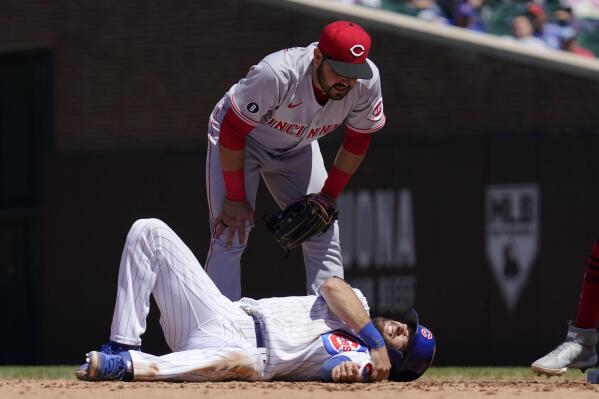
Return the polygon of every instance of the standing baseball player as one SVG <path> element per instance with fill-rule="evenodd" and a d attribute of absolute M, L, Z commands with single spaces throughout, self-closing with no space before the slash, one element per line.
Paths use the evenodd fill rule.
<path fill-rule="evenodd" d="M 371 44 L 371 38 L 357 23 L 338 21 L 325 26 L 318 42 L 305 47 L 289 48 L 269 55 L 250 69 L 248 75 L 230 88 L 214 109 L 209 119 L 206 177 L 211 233 L 211 241 L 205 265 L 206 271 L 224 295 L 233 300 L 241 297 L 240 262 L 251 229 L 254 225 L 254 213 L 257 187 L 261 176 L 274 199 L 282 209 L 308 193 L 318 193 L 333 204 L 363 159 L 374 133 L 385 125 L 379 73 L 377 67 L 367 58 Z M 337 222 L 332 227 L 302 244 L 306 270 L 307 292 L 314 295 L 322 282 L 331 276 L 344 277 Z M 333 131 L 345 121 L 344 141 L 328 174 L 317 141 Z"/>
<path fill-rule="evenodd" d="M 596 351 L 598 340 L 597 328 L 599 323 L 599 238 L 594 244 L 590 255 L 588 259 L 580 294 L 576 319 L 575 323 L 569 325 L 565 341 L 548 354 L 537 360 L 531 365 L 532 369 L 538 373 L 550 376 L 563 375 L 569 367 L 584 370 L 597 364 L 598 358 Z"/>
<path fill-rule="evenodd" d="M 371 321 L 368 314 L 368 305 L 363 295 L 339 278 L 331 277 L 320 286 L 320 295 L 274 298 L 255 300 L 247 298 L 232 302 L 222 294 L 210 279 L 190 250 L 166 224 L 155 218 L 136 221 L 128 234 L 120 264 L 117 295 L 109 343 L 100 350 L 87 353 L 88 362 L 75 373 L 82 380 L 167 380 L 190 381 L 261 380 L 319 380 L 344 382 L 392 380 L 411 381 L 423 374 L 432 361 L 435 350 L 435 340 L 431 332 L 420 324 L 414 311 L 409 312 L 404 323 L 382 318 Z M 173 353 L 163 356 L 154 356 L 140 351 L 141 336 L 145 331 L 151 293 L 160 309 L 162 329 L 166 340 Z"/>

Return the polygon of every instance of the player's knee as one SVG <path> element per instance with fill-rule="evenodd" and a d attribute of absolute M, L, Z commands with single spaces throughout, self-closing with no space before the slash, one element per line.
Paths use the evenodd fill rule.
<path fill-rule="evenodd" d="M 252 227 L 248 224 L 245 228 L 245 239 L 244 243 L 240 243 L 238 233 L 236 232 L 232 242 L 231 246 L 228 250 L 234 249 L 242 251 L 246 248 L 249 237 Z M 228 230 L 226 230 L 217 238 L 212 237 L 214 241 L 219 245 L 223 247 L 227 247 L 228 235 Z"/>
<path fill-rule="evenodd" d="M 339 277 L 335 276 L 331 276 L 326 279 L 320 286 L 318 290 L 318 291 L 322 293 L 331 292 L 339 289 L 343 289 L 343 286 L 347 286 L 348 284 L 346 281 Z"/>
<path fill-rule="evenodd" d="M 165 223 L 159 219 L 155 218 L 149 218 L 145 219 L 139 219 L 135 221 L 131 227 L 128 237 L 128 239 L 133 236 L 137 237 L 141 234 L 148 232 L 152 232 L 151 231 L 156 228 L 164 228 L 168 226 Z"/>
<path fill-rule="evenodd" d="M 228 248 L 227 242 L 227 238 L 222 236 L 217 239 L 214 239 L 217 245 L 218 245 L 224 248 L 228 251 L 234 250 L 243 252 L 245 249 L 247 245 L 247 236 L 246 239 L 246 243 L 241 244 L 238 240 L 237 237 L 233 240 L 232 245 Z"/>

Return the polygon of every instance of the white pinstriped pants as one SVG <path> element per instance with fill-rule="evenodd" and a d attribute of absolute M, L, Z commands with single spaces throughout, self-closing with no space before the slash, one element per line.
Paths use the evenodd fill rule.
<path fill-rule="evenodd" d="M 151 293 L 155 299 L 161 314 L 160 321 L 167 343 L 174 353 L 163 356 L 155 356 L 131 350 L 135 380 L 161 380 L 216 381 L 231 379 L 258 380 L 262 374 L 262 361 L 256 347 L 253 319 L 244 312 L 237 303 L 232 302 L 219 292 L 191 251 L 175 233 L 163 222 L 157 219 L 143 219 L 135 222 L 128 235 L 121 259 L 118 281 L 117 298 L 112 322 L 110 340 L 129 345 L 141 345 L 141 336 L 145 331 Z"/>

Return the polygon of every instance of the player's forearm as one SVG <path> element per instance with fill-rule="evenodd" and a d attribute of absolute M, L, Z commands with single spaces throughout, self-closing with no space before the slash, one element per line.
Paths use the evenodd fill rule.
<path fill-rule="evenodd" d="M 335 167 L 344 172 L 353 175 L 359 167 L 365 156 L 365 154 L 356 154 L 352 153 L 347 150 L 342 146 L 339 150 L 335 159 L 334 163 Z"/>
<path fill-rule="evenodd" d="M 349 326 L 356 332 L 360 331 L 364 326 L 370 322 L 370 318 L 356 294 L 349 285 L 344 280 L 333 277 L 326 280 L 320 287 L 320 294 L 325 300 L 328 306 L 335 315 Z"/>
<path fill-rule="evenodd" d="M 244 150 L 234 150 L 227 148 L 223 146 L 219 146 L 219 150 L 220 164 L 223 171 L 233 171 L 238 170 L 243 168 L 244 164 Z"/>
<path fill-rule="evenodd" d="M 344 147 L 341 147 L 338 153 L 333 166 L 330 171 L 321 192 L 333 199 L 337 198 L 346 186 L 354 172 L 356 171 L 365 156 L 353 154 L 345 149 Z"/>
<path fill-rule="evenodd" d="M 335 277 L 331 277 L 326 280 L 319 289 L 321 295 L 325 300 L 329 308 L 338 318 L 352 328 L 365 343 L 369 350 L 385 348 L 384 338 L 375 327 L 360 300 L 351 287 L 342 279 Z"/>
<path fill-rule="evenodd" d="M 245 190 L 244 169 L 243 171 L 244 159 L 244 150 L 232 150 L 223 146 L 219 146 L 219 155 L 221 168 L 223 172 L 223 177 L 227 193 L 226 197 L 228 200 L 237 202 L 246 200 Z"/>
<path fill-rule="evenodd" d="M 329 175 L 321 191 L 329 197 L 335 199 L 340 195 L 352 176 L 358 168 L 364 158 L 372 139 L 372 134 L 368 134 L 358 133 L 347 127 L 345 133 L 345 140 L 337 155 L 333 166 L 329 172 Z"/>

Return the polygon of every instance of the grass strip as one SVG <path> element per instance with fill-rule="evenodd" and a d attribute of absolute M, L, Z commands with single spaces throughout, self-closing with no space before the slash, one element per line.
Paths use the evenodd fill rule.
<path fill-rule="evenodd" d="M 74 371 L 80 366 L 70 365 L 72 366 L 64 365 L 55 366 L 0 366 L 0 379 L 74 379 Z"/>
<path fill-rule="evenodd" d="M 431 367 L 422 378 L 431 379 L 437 379 L 441 378 L 446 379 L 531 379 L 538 376 L 528 367 Z M 557 378 L 564 379 L 581 379 L 585 376 L 578 369 L 571 369 L 563 376 Z"/>
<path fill-rule="evenodd" d="M 422 378 L 424 380 L 431 379 L 532 379 L 536 376 L 529 367 L 431 367 Z M 80 366 L 78 365 L 60 365 L 58 366 L 0 366 L 0 379 L 63 379 L 74 380 L 74 371 Z M 568 379 L 573 380 L 584 379 L 584 375 L 579 370 L 571 369 L 563 376 L 558 379 Z"/>

